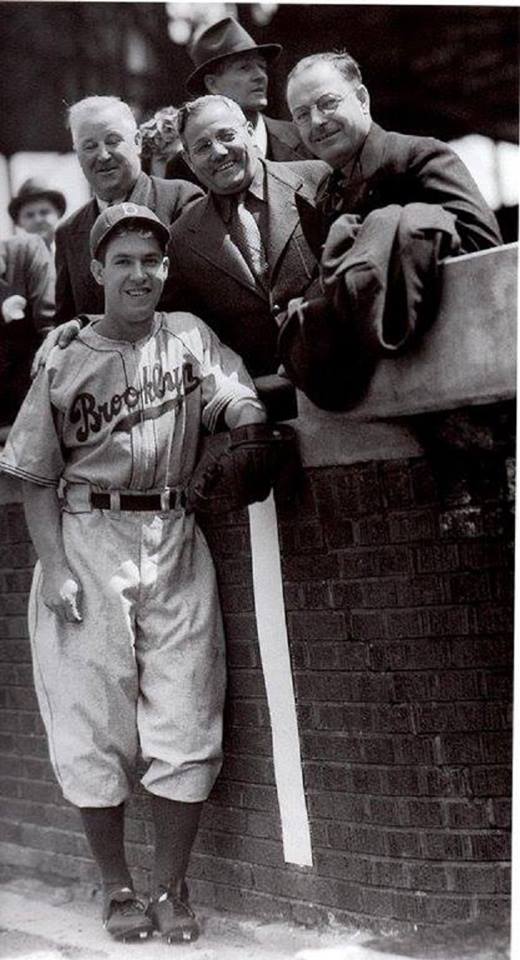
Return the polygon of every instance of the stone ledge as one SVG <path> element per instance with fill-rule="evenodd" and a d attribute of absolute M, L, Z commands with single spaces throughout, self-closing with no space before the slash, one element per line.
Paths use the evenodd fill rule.
<path fill-rule="evenodd" d="M 420 455 L 421 448 L 405 424 L 384 423 L 393 418 L 496 402 L 513 398 L 516 392 L 516 338 L 518 243 L 445 260 L 442 267 L 443 279 L 440 309 L 435 323 L 415 347 L 402 356 L 381 361 L 366 396 L 358 406 L 346 413 L 331 413 L 319 409 L 302 394 L 298 394 L 299 417 L 292 422 L 300 437 L 304 463 L 309 466 L 354 462 L 358 460 L 403 458 Z"/>

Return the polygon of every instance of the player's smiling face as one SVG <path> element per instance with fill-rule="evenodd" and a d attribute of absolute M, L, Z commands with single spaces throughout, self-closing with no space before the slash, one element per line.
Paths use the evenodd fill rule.
<path fill-rule="evenodd" d="M 141 136 L 130 118 L 116 106 L 104 108 L 101 112 L 87 114 L 78 124 L 74 132 L 74 143 L 82 170 L 96 196 L 108 201 L 124 199 L 132 188 L 141 170 L 140 154 L 141 150 Z"/>
<path fill-rule="evenodd" d="M 240 112 L 236 112 L 227 107 L 225 103 L 216 101 L 203 107 L 195 116 L 189 118 L 184 133 L 188 157 L 194 171 L 205 186 L 215 193 L 223 195 L 237 193 L 247 188 L 253 178 L 258 160 L 255 148 L 250 135 L 250 126 Z"/>
<path fill-rule="evenodd" d="M 95 279 L 104 287 L 105 316 L 98 326 L 99 332 L 111 338 L 132 341 L 146 335 L 151 325 L 155 308 L 159 300 L 168 270 L 168 260 L 165 256 L 158 240 L 149 229 L 143 228 L 116 235 L 108 240 L 103 261 L 93 260 L 91 266 Z"/>

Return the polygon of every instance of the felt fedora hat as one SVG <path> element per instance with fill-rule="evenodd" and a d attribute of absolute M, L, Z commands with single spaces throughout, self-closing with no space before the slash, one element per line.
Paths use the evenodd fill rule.
<path fill-rule="evenodd" d="M 44 183 L 34 178 L 28 178 L 21 186 L 17 195 L 12 198 L 9 204 L 8 209 L 9 214 L 13 221 L 16 222 L 20 210 L 24 204 L 36 201 L 45 198 L 54 205 L 58 212 L 61 218 L 66 211 L 66 201 L 64 196 L 60 191 L 50 188 Z"/>
<path fill-rule="evenodd" d="M 250 52 L 257 52 L 271 61 L 277 60 L 283 48 L 278 44 L 264 44 L 258 45 L 234 17 L 226 17 L 204 30 L 194 41 L 189 52 L 195 68 L 186 81 L 186 87 L 189 92 L 197 95 L 206 92 L 203 83 L 203 78 L 206 73 L 211 72 L 211 67 L 229 57 Z"/>

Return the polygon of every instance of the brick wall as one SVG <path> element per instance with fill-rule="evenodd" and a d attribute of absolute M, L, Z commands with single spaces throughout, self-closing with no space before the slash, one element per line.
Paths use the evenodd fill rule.
<path fill-rule="evenodd" d="M 226 722 L 226 766 L 206 808 L 190 871 L 194 898 L 222 907 L 311 922 L 333 918 L 379 928 L 506 918 L 508 909 L 510 808 L 512 641 L 511 517 L 503 462 L 468 495 L 439 503 L 438 490 L 426 458 L 309 469 L 299 498 L 279 511 L 284 587 L 314 859 L 311 869 L 284 864 L 272 759 L 270 727 L 256 634 L 246 513 L 222 520 L 207 531 L 217 564 L 228 640 L 230 675 Z M 25 613 L 33 557 L 19 503 L 0 507 L 0 655 L 2 660 L 0 828 L 2 860 L 27 869 L 95 882 L 96 872 L 82 837 L 76 811 L 62 801 L 47 760 L 46 746 L 33 692 Z M 152 838 L 144 791 L 138 790 L 129 807 L 128 847 L 139 885 L 146 888 Z"/>

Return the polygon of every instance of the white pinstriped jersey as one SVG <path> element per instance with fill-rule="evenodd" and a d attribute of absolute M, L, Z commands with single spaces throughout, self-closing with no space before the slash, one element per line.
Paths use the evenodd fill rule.
<path fill-rule="evenodd" d="M 0 463 L 0 470 L 42 485 L 56 486 L 61 478 L 70 483 L 88 483 L 98 489 L 128 489 L 140 491 L 184 485 L 190 477 L 196 461 L 201 425 L 212 431 L 219 416 L 229 402 L 246 399 L 259 403 L 251 380 L 240 358 L 220 341 L 201 320 L 189 313 L 156 313 L 149 335 L 134 343 L 109 339 L 97 333 L 95 318 L 65 350 L 55 347 L 31 388 L 11 430 Z"/>

